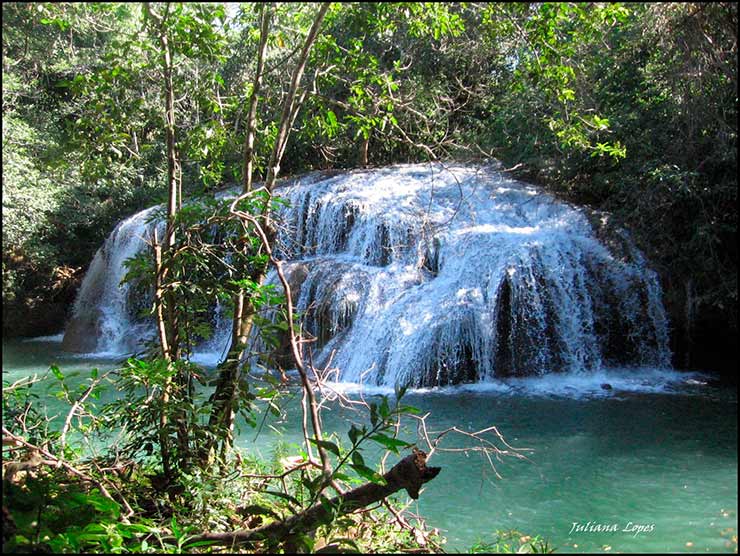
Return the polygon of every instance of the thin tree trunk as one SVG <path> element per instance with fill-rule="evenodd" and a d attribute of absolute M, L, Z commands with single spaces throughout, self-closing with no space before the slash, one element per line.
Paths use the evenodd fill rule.
<path fill-rule="evenodd" d="M 165 26 L 165 18 L 155 13 L 148 2 L 144 2 L 144 9 L 150 21 L 156 25 L 155 29 L 161 49 L 162 56 L 161 60 L 164 79 L 165 113 L 166 146 L 167 156 L 167 184 L 168 188 L 167 223 L 162 249 L 164 254 L 175 244 L 175 220 L 180 204 L 180 188 L 177 174 L 178 164 L 176 152 L 175 123 L 175 107 L 173 77 L 173 65 L 172 54 Z M 165 293 L 164 302 L 167 312 L 166 327 L 169 358 L 173 360 L 179 358 L 179 346 L 176 317 L 172 300 L 169 295 Z M 166 11 L 169 13 L 169 3 Z"/>
<path fill-rule="evenodd" d="M 170 250 L 174 249 L 176 238 L 175 227 L 175 219 L 182 205 L 181 184 L 181 170 L 177 155 L 175 132 L 175 109 L 173 77 L 173 64 L 171 51 L 166 30 L 160 27 L 159 37 L 163 52 L 163 67 L 165 76 L 166 128 L 168 168 L 168 198 L 167 233 L 165 249 Z M 168 314 L 169 342 L 170 361 L 174 362 L 179 360 L 181 356 L 181 343 L 179 331 L 179 322 L 175 300 L 173 294 L 168 291 L 165 295 Z M 177 423 L 178 460 L 181 469 L 188 468 L 189 438 L 185 415 L 180 413 Z M 176 387 L 184 392 L 187 388 L 187 379 L 181 372 L 177 372 Z M 171 384 L 169 378 L 163 395 L 168 398 L 162 400 L 165 405 L 171 395 Z"/>
<path fill-rule="evenodd" d="M 322 22 L 330 6 L 330 2 L 326 2 L 321 5 L 304 44 L 299 60 L 292 74 L 290 88 L 283 104 L 280 125 L 276 142 L 273 149 L 268 167 L 268 174 L 266 182 L 266 189 L 271 193 L 274 187 L 280 168 L 280 163 L 286 147 L 295 110 L 296 94 L 302 78 L 311 48 L 317 36 Z"/>
<path fill-rule="evenodd" d="M 167 178 L 168 188 L 168 212 L 167 231 L 165 245 L 165 249 L 171 248 L 175 241 L 175 230 L 174 221 L 179 205 L 179 200 L 176 170 L 177 166 L 175 147 L 175 123 L 174 100 L 174 90 L 172 78 L 172 58 L 166 33 L 162 30 L 159 35 L 160 42 L 163 52 L 163 64 L 165 87 L 166 145 L 168 174 Z"/>
<path fill-rule="evenodd" d="M 359 161 L 361 168 L 366 168 L 368 165 L 369 136 L 368 134 L 368 138 L 363 138 L 360 148 L 360 152 Z"/>
<path fill-rule="evenodd" d="M 176 238 L 175 233 L 175 219 L 180 204 L 179 197 L 179 189 L 177 177 L 177 164 L 175 138 L 174 89 L 172 78 L 172 58 L 167 36 L 165 30 L 160 30 L 159 37 L 163 52 L 163 66 L 165 81 L 166 127 L 166 141 L 168 168 L 168 199 L 167 228 L 164 249 L 167 250 L 174 246 Z M 174 304 L 172 299 L 167 299 L 169 333 L 169 345 L 172 358 L 177 359 L 179 355 L 178 327 Z"/>
<path fill-rule="evenodd" d="M 233 440 L 232 433 L 234 422 L 233 403 L 240 377 L 239 366 L 251 331 L 254 308 L 242 289 L 233 297 L 234 313 L 232 324 L 231 345 L 228 357 L 222 367 L 217 387 L 213 397 L 215 403 L 209 422 L 210 426 L 225 429 L 224 446 L 230 446 Z M 244 162 L 243 193 L 247 193 L 252 190 L 253 174 L 253 160 L 256 131 L 257 108 L 262 85 L 264 69 L 264 61 L 267 45 L 272 9 L 271 4 L 263 4 L 260 9 L 260 38 L 256 71 L 250 96 L 247 123 L 247 136 L 245 141 Z"/>
<path fill-rule="evenodd" d="M 154 254 L 155 264 L 155 285 L 154 298 L 158 335 L 163 356 L 166 360 L 171 360 L 168 340 L 167 327 L 164 316 L 163 306 L 164 304 L 163 300 L 164 296 L 162 282 L 163 277 L 162 260 L 162 247 L 158 240 L 156 228 L 154 229 L 152 245 Z"/>
<path fill-rule="evenodd" d="M 244 162 L 243 193 L 250 192 L 252 188 L 253 170 L 253 157 L 256 132 L 257 107 L 262 85 L 264 68 L 264 61 L 268 39 L 270 22 L 272 14 L 272 7 L 270 3 L 261 5 L 260 34 L 260 40 L 258 53 L 257 66 L 252 89 L 248 114 L 247 127 L 248 132 L 245 143 Z"/>
<path fill-rule="evenodd" d="M 234 419 L 233 401 L 237 391 L 239 376 L 238 369 L 247 342 L 253 326 L 253 318 L 256 312 L 249 298 L 242 292 L 235 297 L 235 315 L 232 327 L 232 344 L 229 357 L 221 370 L 217 386 L 212 398 L 215 402 L 209 422 L 213 426 L 220 426 L 228 431 L 223 441 L 224 448 L 230 447 L 232 440 L 231 431 Z M 270 157 L 266 189 L 271 193 L 277 178 L 279 167 L 297 110 L 302 99 L 296 100 L 298 90 L 311 48 L 315 41 L 322 22 L 331 3 L 327 2 L 321 5 L 307 36 L 297 64 L 292 73 L 290 87 L 283 103 L 278 135 Z M 244 192 L 248 193 L 252 187 L 252 159 L 256 129 L 256 117 L 257 97 L 261 84 L 264 52 L 269 26 L 264 6 L 261 22 L 260 50 L 258 60 L 258 67 L 253 88 L 248 119 L 249 130 L 245 147 L 245 171 Z M 264 269 L 249 278 L 260 284 L 265 279 Z M 269 202 L 263 212 L 263 217 L 269 220 Z"/>
<path fill-rule="evenodd" d="M 154 245 L 155 257 L 155 299 L 160 342 L 164 359 L 170 363 L 179 360 L 180 352 L 177 316 L 174 300 L 171 293 L 165 290 L 163 284 L 167 271 L 163 262 L 163 256 L 174 247 L 176 238 L 175 233 L 175 221 L 178 211 L 181 207 L 181 184 L 178 178 L 178 164 L 176 148 L 175 127 L 175 106 L 172 53 L 165 25 L 170 6 L 167 4 L 165 17 L 155 13 L 147 1 L 143 7 L 148 19 L 156 25 L 155 29 L 161 49 L 161 59 L 164 81 L 168 200 L 166 229 L 163 244 L 160 246 L 155 237 Z M 163 409 L 160 418 L 160 444 L 164 473 L 168 480 L 172 479 L 172 459 L 171 448 L 167 433 L 167 410 Z M 181 424 L 178 429 L 179 458 L 187 458 L 188 434 L 184 428 L 184 419 L 178 419 Z M 169 377 L 163 386 L 162 399 L 163 408 L 170 402 L 172 391 L 172 381 Z M 178 377 L 178 386 L 182 388 L 182 377 Z"/>

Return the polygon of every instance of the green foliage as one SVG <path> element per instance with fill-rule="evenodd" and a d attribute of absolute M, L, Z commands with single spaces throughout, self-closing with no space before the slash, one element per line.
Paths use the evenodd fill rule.
<path fill-rule="evenodd" d="M 124 523 L 120 521 L 121 509 L 120 504 L 103 496 L 98 489 L 85 490 L 83 486 L 75 483 L 69 484 L 63 472 L 39 473 L 23 482 L 23 486 L 7 485 L 4 496 L 17 528 L 15 535 L 2 548 L 9 553 L 24 552 L 32 547 L 43 547 L 53 553 L 73 553 L 88 552 L 117 553 L 138 552 L 145 548 L 137 537 L 156 531 L 150 520 L 144 519 L 136 523 Z"/>
<path fill-rule="evenodd" d="M 267 255 L 262 251 L 259 237 L 246 235 L 239 221 L 230 215 L 231 199 L 217 199 L 207 195 L 193 198 L 179 210 L 174 221 L 176 242 L 162 256 L 162 274 L 168 277 L 161 285 L 166 308 L 171 307 L 177 314 L 178 331 L 183 355 L 187 357 L 198 342 L 211 336 L 213 323 L 212 318 L 217 301 L 227 315 L 231 312 L 233 295 L 243 289 L 256 310 L 266 313 L 284 302 L 284 296 L 276 291 L 275 285 L 257 283 L 253 277 L 261 275 L 268 263 Z M 135 284 L 135 295 L 151 300 L 156 274 L 151 251 L 143 251 L 125 262 L 128 271 L 123 280 Z M 237 209 L 260 217 L 268 203 L 273 207 L 282 202 L 259 191 L 238 203 Z M 278 336 L 288 326 L 279 318 L 274 320 L 263 319 L 261 330 L 268 344 L 275 345 Z M 143 308 L 144 315 L 152 316 L 156 310 L 152 302 Z M 160 222 L 164 220 L 163 209 L 153 214 L 152 219 Z"/>
<path fill-rule="evenodd" d="M 706 323 L 718 318 L 736 331 L 737 268 L 736 251 L 732 237 L 736 230 L 736 111 L 737 65 L 732 55 L 737 9 L 729 4 L 685 4 L 678 5 L 545 3 L 537 5 L 488 5 L 483 23 L 492 37 L 509 37 L 509 58 L 487 96 L 481 96 L 481 107 L 491 126 L 481 129 L 478 142 L 492 147 L 506 165 L 521 168 L 521 176 L 539 182 L 575 202 L 611 211 L 628 228 L 660 273 L 666 292 L 669 312 L 678 331 L 700 325 L 685 321 L 687 304 L 692 304 L 699 321 Z M 687 283 L 697 288 L 687 297 Z"/>
<path fill-rule="evenodd" d="M 206 406 L 195 395 L 183 396 L 177 381 L 186 362 L 130 359 L 118 370 L 108 388 L 114 400 L 101 407 L 80 394 L 110 375 L 94 369 L 77 385 L 69 382 L 77 374 L 53 366 L 49 373 L 61 390 L 59 398 L 71 406 L 80 401 L 79 412 L 97 425 L 91 428 L 78 418 L 70 422 L 79 444 L 98 448 L 64 451 L 65 462 L 93 478 L 92 483 L 40 459 L 30 470 L 4 477 L 4 501 L 16 529 L 4 546 L 6 553 L 42 549 L 56 552 L 127 553 L 178 553 L 206 551 L 212 543 L 192 540 L 199 532 L 249 528 L 287 517 L 315 504 L 330 505 L 323 490 L 320 470 L 308 465 L 287 473 L 283 458 L 296 448 L 277 446 L 272 463 L 237 451 L 235 459 L 181 468 L 177 476 L 169 479 L 162 473 L 162 460 L 156 447 L 163 431 L 170 438 L 176 461 L 182 455 L 177 441 L 179 426 L 186 423 L 193 458 L 214 432 L 205 419 L 199 419 L 198 409 Z M 379 473 L 366 464 L 361 452 L 371 442 L 395 452 L 411 445 L 393 436 L 399 419 L 414 409 L 383 396 L 365 416 L 370 422 L 353 425 L 348 434 L 350 444 L 345 448 L 337 437 L 316 441 L 333 457 L 333 480 L 346 485 L 383 480 Z M 365 512 L 343 516 L 321 526 L 316 537 L 281 539 L 253 547 L 256 551 L 292 547 L 297 542 L 320 551 L 391 551 L 418 548 L 418 539 L 408 530 L 397 530 L 395 517 L 384 512 L 369 520 Z M 42 446 L 52 454 L 59 453 L 59 434 L 55 432 L 64 420 L 65 410 L 51 418 L 39 414 L 33 391 L 50 383 L 33 381 L 3 387 L 3 424 L 13 434 Z M 175 384 L 168 402 L 163 402 L 160 395 L 170 382 Z M 3 458 L 13 466 L 18 452 L 9 453 L 6 443 Z M 354 469 L 355 477 L 344 474 L 344 467 Z M 97 486 L 104 483 L 112 499 Z M 203 371 L 189 365 L 191 373 Z M 268 407 L 276 400 L 267 396 Z"/>
<path fill-rule="evenodd" d="M 475 543 L 470 549 L 470 553 L 474 554 L 507 553 L 541 553 L 545 554 L 555 552 L 548 542 L 539 536 L 533 536 L 527 535 L 515 530 L 508 530 L 506 531 L 496 531 L 496 536 L 493 541 L 489 542 L 481 540 Z"/>
<path fill-rule="evenodd" d="M 3 426 L 11 430 L 24 427 L 28 432 L 28 437 L 31 442 L 39 442 L 49 436 L 48 424 L 38 402 L 39 398 L 38 388 L 32 388 L 38 378 L 35 374 L 31 379 L 13 388 L 7 381 L 3 380 L 2 413 Z M 43 383 L 47 382 L 48 372 L 39 379 Z"/>
<path fill-rule="evenodd" d="M 112 31 L 125 32 L 130 22 L 129 15 L 95 5 L 6 3 L 3 7 L 3 281 L 3 304 L 6 309 L 22 309 L 39 319 L 56 319 L 57 315 L 48 309 L 48 303 L 59 300 L 69 302 L 72 287 L 55 276 L 72 275 L 76 269 L 87 264 L 109 230 L 121 216 L 144 206 L 158 185 L 156 175 L 147 175 L 111 149 L 121 150 L 121 133 L 115 125 L 118 119 L 111 118 L 110 125 L 84 129 L 85 139 L 82 143 L 76 139 L 84 132 L 74 133 L 74 121 L 85 122 L 85 108 L 79 97 L 67 84 L 80 82 L 97 75 L 99 56 L 113 43 Z M 102 75 L 121 87 L 123 82 L 114 70 L 100 69 Z M 120 91 L 110 104 L 119 103 L 122 115 L 130 108 Z M 90 110 L 102 114 L 106 107 L 90 94 Z M 24 333 L 23 323 L 3 329 Z M 62 323 L 49 322 L 41 326 L 58 326 Z M 95 86 L 101 88 L 105 82 L 101 79 Z M 104 18 L 107 23 L 102 27 L 99 20 Z M 100 160 L 92 166 L 90 160 Z"/>

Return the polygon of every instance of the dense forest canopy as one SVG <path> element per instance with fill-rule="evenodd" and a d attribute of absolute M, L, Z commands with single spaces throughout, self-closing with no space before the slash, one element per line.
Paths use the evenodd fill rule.
<path fill-rule="evenodd" d="M 517 176 L 540 184 L 572 201 L 614 213 L 632 232 L 663 280 L 679 365 L 735 366 L 728 358 L 737 332 L 737 163 L 737 6 L 733 3 L 382 3 L 331 3 L 309 55 L 299 93 L 300 104 L 282 162 L 281 176 L 316 169 L 347 168 L 424 160 L 497 158 Z M 167 164 L 165 112 L 162 97 L 162 44 L 150 26 L 142 3 L 3 3 L 3 288 L 4 334 L 37 335 L 60 330 L 81 277 L 95 250 L 119 218 L 166 199 Z M 260 39 L 259 11 L 254 4 L 170 3 L 153 6 L 163 20 L 173 61 L 175 139 L 184 196 L 243 181 L 248 112 Z M 317 10 L 311 3 L 281 3 L 274 6 L 257 113 L 254 167 L 258 179 L 265 178 L 294 64 Z"/>

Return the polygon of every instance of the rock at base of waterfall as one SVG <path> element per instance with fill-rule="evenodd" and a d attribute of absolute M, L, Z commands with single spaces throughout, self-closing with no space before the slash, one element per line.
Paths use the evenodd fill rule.
<path fill-rule="evenodd" d="M 80 353 L 88 353 L 95 352 L 97 348 L 99 333 L 98 327 L 99 317 L 95 312 L 88 312 L 84 316 L 72 320 L 67 326 L 62 343 L 62 349 L 66 351 Z"/>

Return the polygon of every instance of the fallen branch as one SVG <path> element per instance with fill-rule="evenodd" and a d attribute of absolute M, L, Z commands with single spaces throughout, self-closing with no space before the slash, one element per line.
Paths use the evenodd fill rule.
<path fill-rule="evenodd" d="M 466 431 L 453 426 L 437 433 L 434 439 L 430 439 L 430 433 L 427 429 L 426 424 L 428 413 L 422 416 L 410 416 L 417 420 L 417 432 L 427 445 L 429 450 L 427 458 L 431 458 L 435 451 L 444 452 L 460 452 L 466 454 L 473 452 L 479 452 L 483 454 L 497 478 L 502 478 L 498 472 L 492 458 L 495 457 L 498 461 L 502 461 L 502 456 L 509 456 L 524 460 L 529 460 L 522 452 L 533 451 L 529 448 L 515 448 L 509 445 L 495 426 L 491 426 L 481 430 L 473 432 Z M 462 448 L 441 448 L 439 445 L 444 437 L 451 433 L 457 434 L 477 442 L 479 446 L 470 446 Z M 500 448 L 493 442 L 484 436 L 491 432 L 505 448 Z"/>
<path fill-rule="evenodd" d="M 45 378 L 45 376 L 38 377 L 35 373 L 32 377 L 26 377 L 22 378 L 7 386 L 3 386 L 2 391 L 4 396 L 17 388 L 29 386 L 34 383 L 39 382 Z"/>
<path fill-rule="evenodd" d="M 331 499 L 315 504 L 307 509 L 283 521 L 276 521 L 257 528 L 218 533 L 207 533 L 189 538 L 188 543 L 208 541 L 218 544 L 233 546 L 245 543 L 266 540 L 284 540 L 298 533 L 307 533 L 332 520 L 385 499 L 396 492 L 404 489 L 412 499 L 418 499 L 422 485 L 434 479 L 440 471 L 440 467 L 427 467 L 426 462 L 426 453 L 415 449 L 414 453 L 404 458 L 383 475 L 385 484 L 368 483 Z M 175 542 L 175 537 L 164 537 L 162 542 Z"/>
<path fill-rule="evenodd" d="M 111 500 L 116 501 L 105 486 L 103 482 L 84 472 L 57 457 L 47 450 L 41 447 L 30 443 L 24 439 L 12 433 L 4 426 L 2 427 L 3 439 L 3 443 L 7 442 L 11 442 L 18 446 L 22 446 L 46 458 L 45 460 L 37 457 L 33 466 L 40 464 L 56 467 L 61 467 L 71 474 L 98 487 L 102 495 Z M 132 516 L 134 512 L 124 497 L 118 491 L 122 504 L 128 513 L 123 516 L 123 520 L 127 523 L 127 518 Z M 118 490 L 112 482 L 106 479 L 102 479 L 116 490 Z"/>

